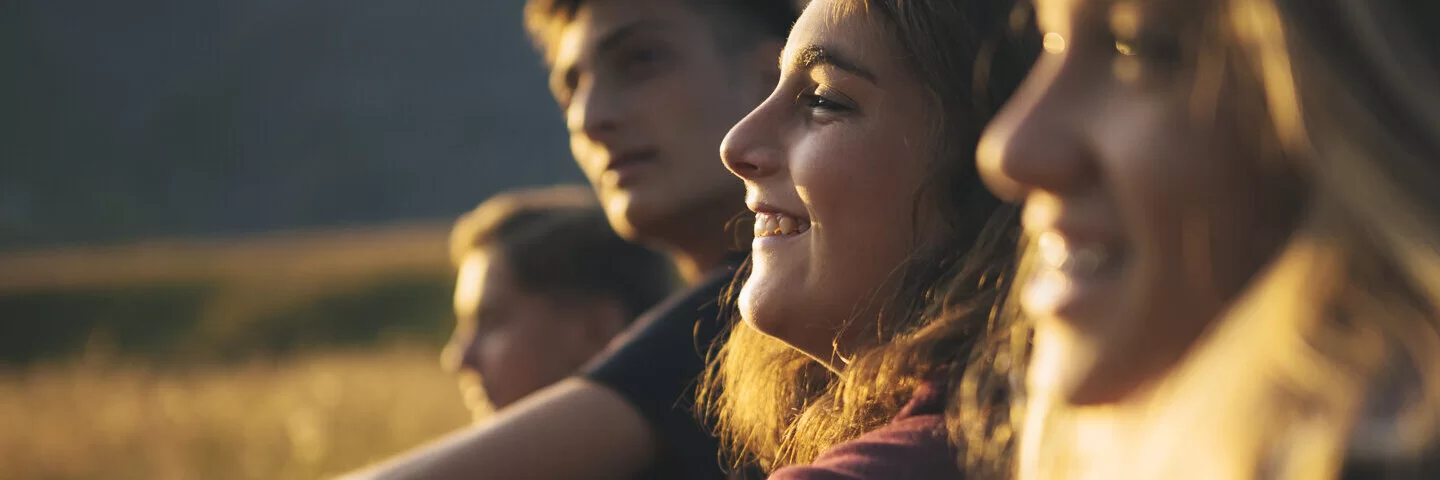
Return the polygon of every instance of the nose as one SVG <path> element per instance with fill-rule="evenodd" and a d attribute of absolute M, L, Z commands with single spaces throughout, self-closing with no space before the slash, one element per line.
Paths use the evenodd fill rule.
<path fill-rule="evenodd" d="M 1060 62 L 1052 56 L 1037 64 L 1021 88 L 992 121 L 979 142 L 976 154 L 977 167 L 986 186 L 1000 198 L 1014 202 L 1022 201 L 1028 192 L 1035 190 L 1064 193 L 1078 189 L 1097 180 L 1093 151 L 1087 140 L 1086 130 L 1088 107 L 1081 102 L 1086 95 L 1073 88 L 1064 88 Z M 1090 117 L 1088 121 L 1100 121 Z"/>
<path fill-rule="evenodd" d="M 475 351 L 476 339 L 474 335 L 457 328 L 450 339 L 442 350 L 440 357 L 441 367 L 447 372 L 453 374 L 466 370 L 476 372 L 480 371 L 479 358 Z"/>
<path fill-rule="evenodd" d="M 721 143 L 720 154 L 725 166 L 734 174 L 744 180 L 755 180 L 773 174 L 783 166 L 783 153 L 776 140 L 776 136 L 780 129 L 776 116 L 771 113 L 771 101 L 767 100 L 731 128 Z"/>
<path fill-rule="evenodd" d="M 631 103 L 622 98 L 619 92 L 605 90 L 605 85 L 594 81 L 587 81 L 581 83 L 576 89 L 566 110 L 567 127 L 572 135 L 581 134 L 593 141 L 601 143 L 612 143 L 615 135 L 628 111 L 627 105 Z"/>

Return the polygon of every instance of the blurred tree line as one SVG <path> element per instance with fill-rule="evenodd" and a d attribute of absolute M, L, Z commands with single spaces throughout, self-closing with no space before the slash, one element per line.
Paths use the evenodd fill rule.
<path fill-rule="evenodd" d="M 521 32 L 520 1 L 259 0 L 200 2 L 181 0 L 6 0 L 0 8 L 0 249 L 62 244 L 108 243 L 152 237 L 211 236 L 291 228 L 377 223 L 416 218 L 449 218 L 501 188 L 580 179 L 569 157 L 560 115 L 547 94 L 544 69 Z"/>
<path fill-rule="evenodd" d="M 225 239 L 271 231 L 309 230 L 423 220 L 441 226 L 496 191 L 515 186 L 577 181 L 581 178 L 569 158 L 563 124 L 546 91 L 545 72 L 520 29 L 521 1 L 258 0 L 207 2 L 180 0 L 10 0 L 0 2 L 0 257 L 34 251 L 131 244 L 157 238 L 210 239 L 223 254 Z M 237 283 L 220 275 L 59 287 L 0 289 L 0 361 L 14 363 L 66 356 L 90 349 L 161 358 L 221 358 L 288 351 L 313 345 L 356 344 L 396 335 L 439 341 L 449 321 L 449 273 L 440 256 L 418 261 L 425 267 L 311 277 L 307 293 L 291 299 L 283 265 L 275 265 L 274 278 Z M 0 283 L 21 284 L 51 268 L 32 264 L 0 272 Z"/>

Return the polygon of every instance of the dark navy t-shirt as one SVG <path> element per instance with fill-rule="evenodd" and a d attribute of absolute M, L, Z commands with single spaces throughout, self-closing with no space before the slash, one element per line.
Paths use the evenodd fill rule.
<path fill-rule="evenodd" d="M 711 346 L 728 328 L 728 320 L 720 318 L 719 297 L 732 280 L 735 271 L 744 259 L 743 255 L 732 255 L 725 263 L 692 288 L 674 295 L 645 314 L 581 371 L 582 377 L 616 391 L 644 416 L 658 435 L 659 460 L 643 478 L 684 479 L 724 479 L 727 474 L 721 466 L 718 441 L 709 428 L 700 424 L 693 410 L 696 384 L 704 369 L 704 356 Z"/>

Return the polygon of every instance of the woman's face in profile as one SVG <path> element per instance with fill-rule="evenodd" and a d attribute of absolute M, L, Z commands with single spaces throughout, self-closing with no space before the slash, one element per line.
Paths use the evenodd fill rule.
<path fill-rule="evenodd" d="M 1226 49 L 1203 42 L 1202 26 L 1211 2 L 1187 0 L 1123 1 L 1091 0 L 1038 0 L 1035 7 L 1046 50 L 1019 91 L 989 126 L 978 150 L 978 165 L 988 186 L 1001 197 L 1025 202 L 1022 222 L 1034 248 L 1026 253 L 1036 267 L 1018 294 L 1022 309 L 1036 324 L 1035 353 L 1029 374 L 1030 388 L 1040 395 L 1051 394 L 1074 404 L 1116 401 L 1171 368 L 1281 245 L 1293 220 L 1294 183 L 1275 159 L 1261 156 L 1268 126 L 1258 90 L 1226 55 Z"/>
<path fill-rule="evenodd" d="M 881 303 L 897 286 L 900 266 L 911 250 L 916 230 L 914 215 L 916 193 L 931 156 L 927 134 L 925 89 L 902 62 L 903 57 L 881 24 L 865 17 L 865 8 L 838 8 L 834 0 L 816 0 L 809 5 L 793 29 L 780 59 L 782 76 L 773 94 L 731 130 L 722 145 L 722 156 L 729 169 L 746 182 L 748 206 L 756 215 L 752 273 L 738 296 L 742 317 L 757 329 L 787 342 L 833 367 L 835 344 L 844 354 L 847 322 L 855 318 L 857 332 L 872 324 Z"/>

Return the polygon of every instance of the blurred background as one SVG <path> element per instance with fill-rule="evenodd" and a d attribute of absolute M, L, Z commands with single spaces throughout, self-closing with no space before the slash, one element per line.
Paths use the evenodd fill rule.
<path fill-rule="evenodd" d="M 451 273 L 445 242 L 452 220 L 500 189 L 583 180 L 570 158 L 560 114 L 546 91 L 544 68 L 520 29 L 520 0 L 262 0 L 199 2 L 185 0 L 0 0 L 0 477 L 36 479 L 311 478 L 352 468 L 469 422 L 452 380 L 438 369 L 437 355 L 451 328 Z"/>

